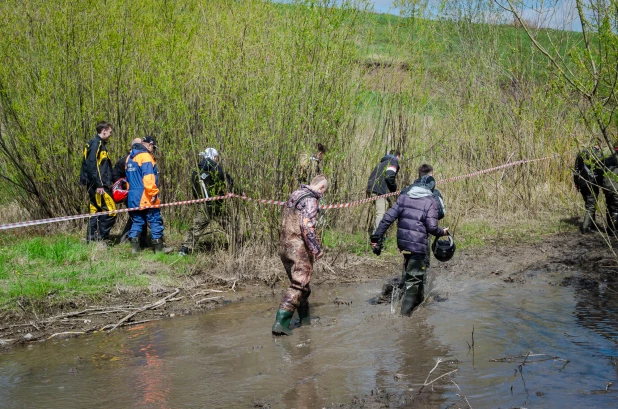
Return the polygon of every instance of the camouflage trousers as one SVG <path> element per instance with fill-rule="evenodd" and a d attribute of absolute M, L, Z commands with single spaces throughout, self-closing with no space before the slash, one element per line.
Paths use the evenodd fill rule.
<path fill-rule="evenodd" d="M 292 312 L 299 307 L 302 309 L 308 306 L 308 298 L 311 292 L 310 285 L 309 285 L 311 277 L 313 265 L 313 257 L 308 251 L 302 239 L 297 242 L 286 244 L 280 253 L 280 256 L 290 282 L 289 286 L 284 293 L 279 308 Z"/>

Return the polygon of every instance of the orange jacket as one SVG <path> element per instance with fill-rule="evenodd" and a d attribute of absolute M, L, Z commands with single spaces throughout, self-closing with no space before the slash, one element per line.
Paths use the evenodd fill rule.
<path fill-rule="evenodd" d="M 146 148 L 141 144 L 135 144 L 132 148 L 131 152 L 127 158 L 126 169 L 126 176 L 129 187 L 128 202 L 127 207 L 146 207 L 160 204 L 158 184 L 158 171 L 155 159 Z"/>

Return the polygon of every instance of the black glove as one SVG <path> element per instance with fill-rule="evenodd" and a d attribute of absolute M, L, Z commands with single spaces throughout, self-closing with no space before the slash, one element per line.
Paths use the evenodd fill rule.
<path fill-rule="evenodd" d="M 370 240 L 372 244 L 372 250 L 374 254 L 378 256 L 381 254 L 382 248 L 382 242 L 380 237 L 375 235 L 370 235 Z"/>

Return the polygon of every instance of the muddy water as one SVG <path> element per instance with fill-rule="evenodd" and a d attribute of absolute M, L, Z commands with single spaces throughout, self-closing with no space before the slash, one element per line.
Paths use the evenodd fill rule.
<path fill-rule="evenodd" d="M 277 300 L 270 298 L 235 304 L 202 315 L 177 318 L 103 335 L 38 343 L 0 355 L 0 408 L 177 408 L 238 408 L 261 407 L 284 408 L 320 408 L 337 403 L 349 404 L 356 397 L 381 389 L 399 397 L 418 390 L 438 359 L 446 360 L 435 369 L 429 380 L 454 369 L 453 383 L 444 378 L 427 387 L 410 407 L 444 407 L 465 395 L 473 408 L 508 407 L 618 407 L 618 373 L 613 358 L 618 356 L 618 304 L 615 284 L 560 287 L 561 275 L 542 271 L 522 285 L 435 278 L 434 290 L 447 300 L 431 303 L 407 320 L 390 314 L 390 306 L 368 304 L 382 284 L 378 282 L 349 286 L 315 288 L 312 295 L 314 315 L 321 318 L 314 326 L 297 329 L 292 337 L 274 338 L 269 333 Z M 528 355 L 525 365 L 518 368 L 524 357 L 507 362 L 493 362 L 489 360 Z M 607 382 L 617 383 L 605 392 Z M 474 328 L 474 347 L 469 349 Z"/>

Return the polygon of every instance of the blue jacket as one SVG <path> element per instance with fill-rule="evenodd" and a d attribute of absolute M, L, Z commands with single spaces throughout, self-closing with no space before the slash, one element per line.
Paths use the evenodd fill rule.
<path fill-rule="evenodd" d="M 129 187 L 127 207 L 146 207 L 160 204 L 158 184 L 159 185 L 157 164 L 155 160 L 145 146 L 141 144 L 134 144 L 126 162 L 126 177 Z"/>

